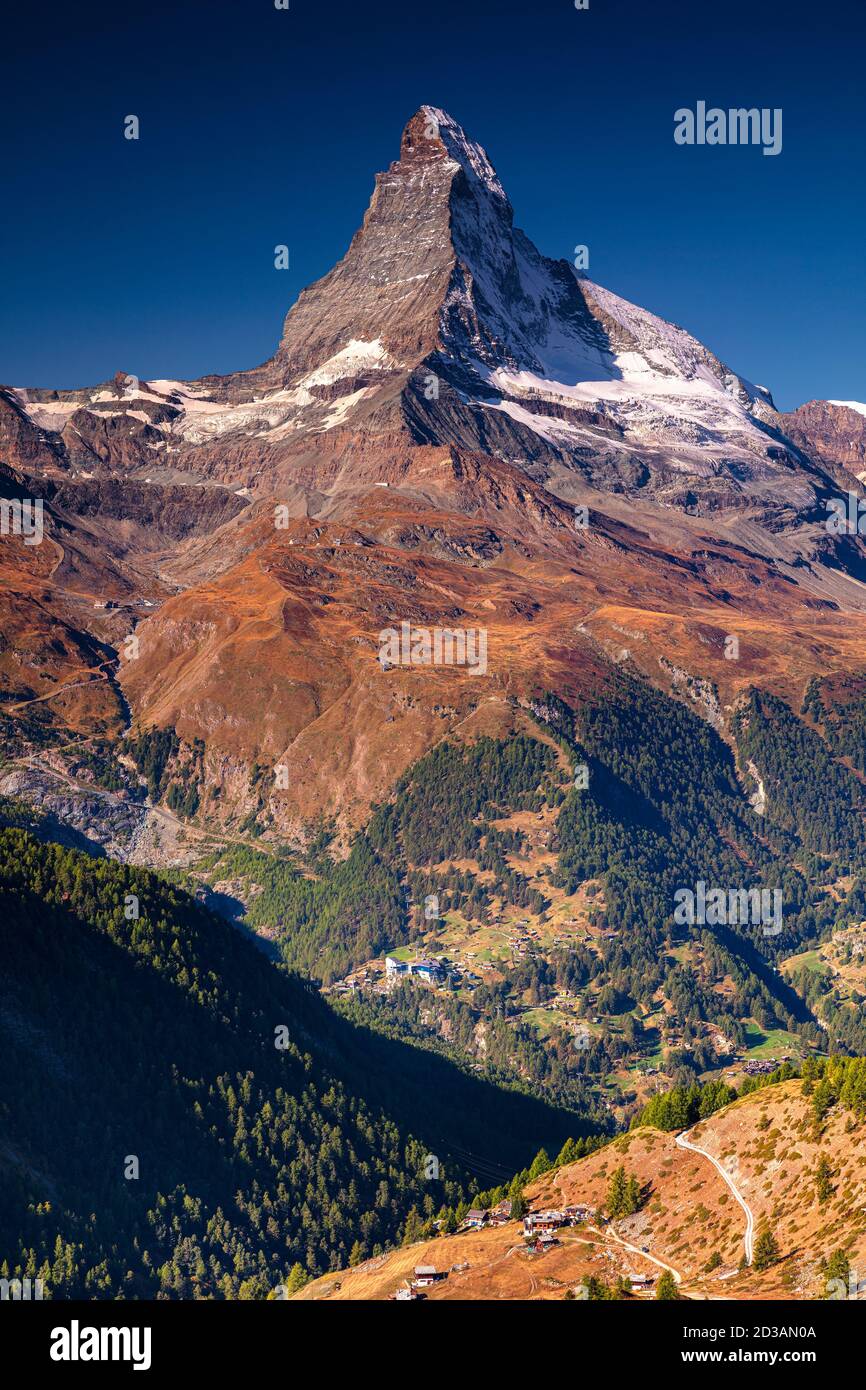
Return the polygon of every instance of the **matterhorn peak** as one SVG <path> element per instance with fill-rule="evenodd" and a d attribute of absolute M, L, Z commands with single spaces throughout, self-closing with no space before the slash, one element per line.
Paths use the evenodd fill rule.
<path fill-rule="evenodd" d="M 405 127 L 401 143 L 401 161 L 433 156 L 440 159 L 443 152 L 451 162 L 460 166 L 471 183 L 478 182 L 494 197 L 508 203 L 507 195 L 485 150 L 469 138 L 460 124 L 443 109 L 427 104 L 421 106 Z"/>
<path fill-rule="evenodd" d="M 277 352 L 259 367 L 193 383 L 137 383 L 130 376 L 92 393 L 93 403 L 125 396 L 131 382 L 157 408 L 172 398 L 172 436 L 193 450 L 228 436 L 242 449 L 302 453 L 331 436 L 423 442 L 493 455 L 540 470 L 566 467 L 609 486 L 630 487 L 638 477 L 643 488 L 694 507 L 692 477 L 731 475 L 731 482 L 705 489 L 709 502 L 738 495 L 752 477 L 758 493 L 788 456 L 764 426 L 773 420 L 772 399 L 740 378 L 688 333 L 600 287 L 564 257 L 548 258 L 515 226 L 511 205 L 487 153 L 446 110 L 424 103 L 403 129 L 399 157 L 378 175 L 367 211 L 343 258 L 323 277 L 304 290 L 288 313 Z M 141 448 L 165 448 L 164 431 L 150 428 Z M 38 401 L 36 423 L 67 420 Z"/>

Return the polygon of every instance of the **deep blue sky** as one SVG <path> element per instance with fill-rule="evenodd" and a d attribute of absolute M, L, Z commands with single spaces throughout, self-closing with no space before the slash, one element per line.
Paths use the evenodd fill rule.
<path fill-rule="evenodd" d="M 120 369 L 144 376 L 190 377 L 253 365 L 271 354 L 289 303 L 342 255 L 367 206 L 374 174 L 397 156 L 404 121 L 425 101 L 445 107 L 486 147 L 514 204 L 517 221 L 547 254 L 571 256 L 576 243 L 589 245 L 591 278 L 689 328 L 740 373 L 771 388 L 783 409 L 814 397 L 866 400 L 866 320 L 863 61 L 866 30 L 863 0 L 594 0 L 580 13 L 570 0 L 352 0 L 293 0 L 287 13 L 268 0 L 186 0 L 110 6 L 48 2 L 5 19 L 0 71 L 3 215 L 0 219 L 0 382 L 67 387 L 101 381 Z M 784 149 L 775 159 L 754 148 L 681 148 L 673 142 L 673 111 L 702 99 L 712 105 L 784 108 Z M 142 122 L 139 142 L 123 139 L 123 117 L 134 112 Z M 274 270 L 273 246 L 290 246 L 291 270 Z"/>

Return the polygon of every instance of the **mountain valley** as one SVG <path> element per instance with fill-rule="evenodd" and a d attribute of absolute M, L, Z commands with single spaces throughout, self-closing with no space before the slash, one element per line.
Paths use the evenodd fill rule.
<path fill-rule="evenodd" d="M 542 254 L 521 230 L 490 158 L 444 110 L 423 105 L 410 120 L 344 257 L 290 307 L 274 355 L 258 367 L 186 381 L 118 373 L 93 387 L 0 387 L 0 832 L 9 970 L 0 982 L 0 1033 L 18 1071 L 31 1070 L 74 1136 L 72 1173 L 57 1170 L 48 1131 L 17 1086 L 0 1095 L 1 1227 L 21 1256 L 7 1267 L 44 1277 L 59 1295 L 266 1298 L 280 1285 L 299 1298 L 390 1298 L 418 1264 L 450 1268 L 428 1298 L 565 1298 L 584 1282 L 670 1271 L 687 1298 L 819 1298 L 835 1251 L 862 1263 L 860 1104 L 834 1097 L 811 1119 L 811 1088 L 866 1051 L 866 544 L 854 518 L 866 469 L 866 405 L 817 399 L 788 412 L 689 333 Z M 739 1264 L 742 1211 L 714 1164 L 644 1118 L 666 1096 L 715 1085 L 741 1094 L 678 1128 L 738 1169 L 759 1226 L 773 1226 L 780 1250 L 762 1272 Z M 528 1254 L 516 1220 L 450 1234 L 475 1201 L 499 1202 L 523 1166 L 529 1211 L 575 1204 L 593 1209 L 554 1249 Z M 165 1113 L 140 1190 L 122 1182 L 122 1162 L 148 1148 L 135 1118 L 151 1093 Z M 615 1155 L 647 1191 L 639 1211 L 600 1223 Z M 793 1196 L 826 1156 L 835 1192 L 799 1217 Z M 529 1176 L 533 1154 L 581 1142 L 584 1155 Z M 716 916 L 678 917 L 680 895 L 718 897 Z M 64 978 L 93 1003 L 87 1028 L 66 1008 Z M 291 1019 L 289 1057 L 272 1057 L 274 1028 Z M 37 507 L 39 538 L 5 522 Z M 128 893 L 151 904 L 141 921 L 123 916 Z M 446 1172 L 425 1188 L 431 1154 Z"/>

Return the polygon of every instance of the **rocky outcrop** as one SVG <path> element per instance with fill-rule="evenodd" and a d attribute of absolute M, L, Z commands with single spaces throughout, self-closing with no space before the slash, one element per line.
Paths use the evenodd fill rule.
<path fill-rule="evenodd" d="M 804 404 L 794 411 L 780 416 L 785 432 L 798 446 L 830 468 L 843 468 L 861 482 L 866 471 L 866 406 L 858 410 L 841 403 L 816 400 Z"/>
<path fill-rule="evenodd" d="M 142 533 L 139 545 L 164 544 L 171 540 L 181 540 L 195 534 L 209 534 L 245 510 L 249 502 L 223 486 L 197 487 L 174 484 L 154 484 L 124 479 L 93 479 L 65 481 L 52 489 L 51 503 L 57 511 L 76 518 L 99 521 L 104 526 L 121 521 L 127 534 L 138 529 Z"/>

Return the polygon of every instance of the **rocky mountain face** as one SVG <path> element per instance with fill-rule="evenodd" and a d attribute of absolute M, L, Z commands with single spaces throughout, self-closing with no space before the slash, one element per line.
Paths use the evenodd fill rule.
<path fill-rule="evenodd" d="M 829 468 L 838 470 L 840 465 L 862 483 L 866 469 L 866 405 L 854 402 L 810 401 L 792 412 L 780 416 L 785 433 L 803 450 Z"/>
<path fill-rule="evenodd" d="M 188 382 L 127 374 L 87 389 L 4 388 L 0 394 L 0 452 L 8 490 L 44 499 L 44 544 L 29 546 L 16 534 L 3 537 L 2 716 L 31 739 L 48 728 L 114 739 L 127 724 L 176 728 L 184 743 L 205 742 L 206 815 L 250 815 L 257 807 L 250 780 L 254 766 L 285 766 L 287 783 L 268 806 L 268 826 L 289 837 L 321 813 L 354 827 L 421 753 L 450 732 L 508 731 L 517 705 L 541 685 L 574 697 L 622 661 L 680 699 L 697 689 L 721 729 L 740 691 L 756 681 L 799 694 L 809 675 L 858 665 L 866 648 L 866 556 L 860 538 L 827 530 L 827 501 L 848 486 L 859 447 L 853 412 L 822 403 L 782 417 L 766 388 L 750 384 L 689 334 L 589 281 L 567 261 L 545 258 L 514 224 L 512 208 L 488 157 L 446 113 L 426 105 L 407 123 L 398 160 L 378 176 L 370 206 L 344 258 L 291 307 L 274 357 L 250 370 Z M 485 633 L 486 665 L 380 663 L 381 632 L 402 625 Z"/>
<path fill-rule="evenodd" d="M 367 476 L 368 454 L 374 449 L 380 465 L 399 465 L 407 448 L 439 444 L 509 459 L 547 483 L 558 465 L 609 490 L 639 492 L 698 513 L 756 502 L 765 510 L 810 509 L 826 481 L 784 438 L 768 391 L 739 377 L 689 334 L 590 282 L 564 260 L 550 261 L 514 226 L 512 207 L 486 154 L 445 112 L 423 106 L 404 130 L 399 160 L 380 176 L 362 225 L 339 265 L 302 294 L 288 314 L 276 354 L 259 368 L 193 382 L 142 381 L 123 374 L 91 391 L 19 391 L 11 400 L 41 432 L 46 430 L 71 467 L 175 469 L 228 482 L 267 487 L 308 474 L 309 451 L 320 455 L 314 477 L 320 481 L 327 458 L 351 441 L 357 482 Z"/>

